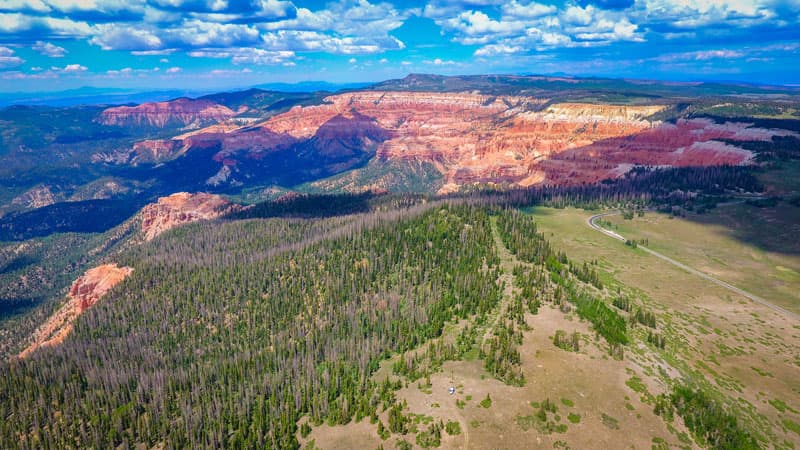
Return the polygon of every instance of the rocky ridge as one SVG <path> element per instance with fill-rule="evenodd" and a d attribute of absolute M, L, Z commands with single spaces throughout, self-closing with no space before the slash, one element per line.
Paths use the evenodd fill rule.
<path fill-rule="evenodd" d="M 72 330 L 74 321 L 85 311 L 93 306 L 109 291 L 132 273 L 133 269 L 129 267 L 120 267 L 115 264 L 104 264 L 88 270 L 72 284 L 65 303 L 34 332 L 31 343 L 18 355 L 23 359 L 41 347 L 56 345 L 60 344 Z"/>
<path fill-rule="evenodd" d="M 44 185 L 39 185 L 31 189 L 16 197 L 11 201 L 11 205 L 17 206 L 21 206 L 25 208 L 38 208 L 54 204 L 57 200 L 57 196 L 53 191 L 50 186 Z"/>
<path fill-rule="evenodd" d="M 185 192 L 179 192 L 166 197 L 159 198 L 158 202 L 147 205 L 141 210 L 141 230 L 145 240 L 149 241 L 162 233 L 179 225 L 202 220 L 211 220 L 232 212 L 242 210 L 241 206 L 230 202 L 218 195 L 203 193 L 192 194 Z"/>
<path fill-rule="evenodd" d="M 222 105 L 206 100 L 196 100 L 185 98 L 180 98 L 166 102 L 159 102 L 145 103 L 135 106 L 121 106 L 108 108 L 101 112 L 97 120 L 100 124 L 120 126 L 151 126 L 161 128 L 172 125 L 199 127 L 226 120 L 236 115 L 234 111 Z"/>
<path fill-rule="evenodd" d="M 111 263 L 100 265 L 88 270 L 73 282 L 64 304 L 41 324 L 31 336 L 29 345 L 18 355 L 23 359 L 41 347 L 57 345 L 71 332 L 74 321 L 85 311 L 93 306 L 109 291 L 132 273 L 133 269 L 129 267 L 120 267 L 116 264 Z M 201 220 L 210 220 L 231 212 L 242 210 L 241 206 L 230 202 L 217 195 L 202 193 L 190 194 L 183 191 L 166 197 L 161 197 L 158 202 L 147 205 L 140 212 L 140 229 L 142 238 L 131 241 L 132 245 L 150 240 L 162 233 L 177 226 Z M 135 226 L 136 220 L 126 221 L 127 227 Z M 92 251 L 96 253 L 104 249 L 99 248 Z M 126 234 L 125 229 L 121 229 L 120 234 Z M 119 239 L 119 235 L 111 239 Z"/>

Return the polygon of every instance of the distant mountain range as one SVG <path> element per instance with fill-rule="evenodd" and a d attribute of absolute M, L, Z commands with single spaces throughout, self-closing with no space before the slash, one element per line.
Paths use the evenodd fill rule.
<path fill-rule="evenodd" d="M 163 101 L 186 95 L 190 95 L 193 93 L 176 90 L 146 91 L 139 91 L 123 89 L 87 87 L 61 91 L 36 93 L 30 92 L 0 92 L 0 106 L 23 105 L 65 107 L 79 105 L 102 104 L 115 104 L 138 103 L 154 101 Z"/>
<path fill-rule="evenodd" d="M 45 92 L 0 92 L 0 107 L 12 105 L 23 105 L 65 107 L 70 106 L 100 104 L 125 104 L 163 101 L 183 97 L 195 97 L 209 94 L 209 92 L 179 90 L 175 89 L 148 91 L 130 89 L 86 87 L 61 91 Z M 252 88 L 264 90 L 287 92 L 307 92 L 324 91 L 333 92 L 346 89 L 356 89 L 366 87 L 371 83 L 344 83 L 340 84 L 321 81 L 306 81 L 297 83 L 268 83 L 257 85 Z"/>

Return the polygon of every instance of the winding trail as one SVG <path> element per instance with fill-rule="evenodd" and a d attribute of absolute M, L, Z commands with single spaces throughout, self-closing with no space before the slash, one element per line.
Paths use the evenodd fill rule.
<path fill-rule="evenodd" d="M 500 266 L 502 273 L 499 279 L 504 285 L 503 297 L 496 307 L 497 309 L 491 324 L 487 325 L 487 328 L 481 340 L 481 348 L 492 335 L 492 331 L 495 329 L 508 305 L 513 298 L 514 291 L 513 276 L 513 268 L 518 262 L 516 258 L 506 247 L 503 242 L 498 230 L 496 217 L 491 217 L 491 230 L 498 254 L 500 258 Z"/>
<path fill-rule="evenodd" d="M 636 246 L 648 253 L 669 263 L 685 271 L 698 276 L 704 279 L 769 308 L 778 313 L 800 321 L 800 315 L 772 303 L 756 295 L 750 293 L 739 288 L 686 265 L 669 257 L 641 245 Z M 621 214 L 619 210 L 615 210 L 593 215 L 587 219 L 587 223 L 591 228 L 619 241 L 625 242 L 626 238 L 616 232 L 606 229 L 595 223 L 596 220 L 608 216 Z"/>

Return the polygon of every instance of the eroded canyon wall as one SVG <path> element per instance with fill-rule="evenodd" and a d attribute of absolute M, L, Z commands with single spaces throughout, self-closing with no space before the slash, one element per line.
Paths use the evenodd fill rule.
<path fill-rule="evenodd" d="M 667 105 L 621 105 L 578 103 L 550 104 L 547 98 L 483 95 L 474 93 L 382 92 L 365 91 L 329 96 L 319 105 L 294 108 L 258 124 L 235 128 L 218 125 L 194 131 L 167 141 L 148 141 L 138 144 L 132 150 L 141 160 L 166 160 L 196 148 L 220 147 L 214 159 L 225 166 L 235 166 L 248 160 L 258 160 L 270 153 L 295 150 L 302 145 L 305 152 L 315 152 L 321 158 L 344 158 L 375 145 L 375 157 L 384 160 L 414 161 L 432 164 L 445 178 L 441 192 L 452 191 L 470 183 L 504 183 L 519 186 L 539 184 L 573 184 L 596 181 L 621 175 L 634 165 L 686 166 L 748 163 L 752 153 L 735 146 L 732 141 L 767 140 L 784 132 L 755 128 L 746 123 L 717 124 L 707 119 L 679 120 L 675 123 L 662 123 L 651 118 Z M 344 163 L 340 170 L 352 168 Z"/>

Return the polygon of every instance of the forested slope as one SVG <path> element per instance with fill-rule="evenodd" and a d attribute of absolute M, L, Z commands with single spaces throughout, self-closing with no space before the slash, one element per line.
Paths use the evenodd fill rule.
<path fill-rule="evenodd" d="M 463 206 L 443 206 L 424 213 L 409 211 L 406 218 L 387 219 L 368 226 L 353 226 L 351 233 L 259 259 L 250 256 L 282 243 L 307 241 L 336 225 L 329 222 L 266 220 L 236 222 L 220 225 L 221 232 L 204 234 L 201 225 L 163 236 L 123 259 L 135 268 L 134 275 L 76 323 L 74 334 L 60 347 L 0 367 L 0 439 L 4 448 L 100 447 L 165 444 L 170 448 L 197 447 L 295 447 L 296 420 L 305 412 L 315 421 L 346 424 L 352 417 L 372 415 L 378 407 L 378 394 L 368 377 L 383 356 L 411 348 L 440 333 L 446 321 L 490 309 L 501 296 L 495 282 L 496 257 L 486 210 Z"/>

